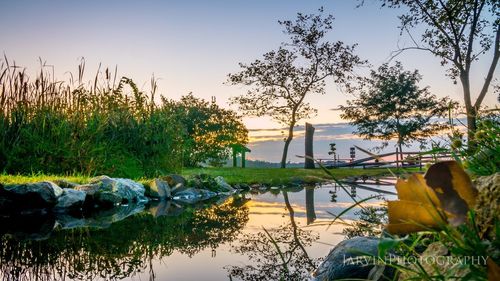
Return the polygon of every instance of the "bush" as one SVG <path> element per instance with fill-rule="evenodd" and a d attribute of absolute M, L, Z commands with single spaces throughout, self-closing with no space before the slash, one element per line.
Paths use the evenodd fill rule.
<path fill-rule="evenodd" d="M 58 82 L 48 73 L 43 65 L 37 77 L 30 79 L 23 69 L 9 63 L 6 58 L 0 64 L 0 103 L 2 110 L 0 114 L 0 171 L 23 174 L 37 172 L 56 174 L 68 174 L 77 173 L 90 175 L 101 174 L 123 177 L 153 176 L 179 170 L 185 161 L 189 166 L 211 159 L 219 160 L 227 155 L 227 144 L 238 141 L 246 142 L 246 130 L 235 112 L 221 109 L 202 100 L 189 96 L 180 102 L 169 101 L 162 97 L 159 103 L 155 101 L 156 82 L 152 80 L 151 94 L 142 93 L 131 79 L 123 77 L 116 84 L 108 68 L 104 71 L 104 75 L 96 74 L 93 84 L 82 84 L 85 63 L 80 64 L 77 82 Z M 225 131 L 239 125 L 235 133 L 242 133 L 244 137 L 236 138 Z M 191 120 L 193 108 L 205 113 L 204 117 Z M 187 104 L 185 100 L 195 100 L 196 103 Z M 186 155 L 193 155 L 193 159 L 187 158 Z"/>

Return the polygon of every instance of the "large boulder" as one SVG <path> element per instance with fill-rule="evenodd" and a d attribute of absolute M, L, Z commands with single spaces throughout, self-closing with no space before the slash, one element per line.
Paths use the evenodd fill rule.
<path fill-rule="evenodd" d="M 52 182 L 48 181 L 33 183 L 8 185 L 0 187 L 0 198 L 4 198 L 0 202 L 4 206 L 0 206 L 0 209 L 8 208 L 25 209 L 50 208 L 57 204 L 59 197 L 63 194 L 63 190 L 59 186 Z"/>
<path fill-rule="evenodd" d="M 156 198 L 158 198 L 161 200 L 165 200 L 169 198 L 171 198 L 171 190 L 169 185 L 167 182 L 160 179 L 155 179 L 149 183 L 149 196 Z"/>
<path fill-rule="evenodd" d="M 222 176 L 218 176 L 214 178 L 214 179 L 217 185 L 218 189 L 218 190 L 225 191 L 233 191 L 234 189 L 233 187 L 226 182 Z"/>
<path fill-rule="evenodd" d="M 58 198 L 58 202 L 55 206 L 56 209 L 77 209 L 82 207 L 85 201 L 86 195 L 85 191 L 76 190 L 68 188 L 64 188 L 63 190 L 63 194 Z"/>
<path fill-rule="evenodd" d="M 111 178 L 107 176 L 100 176 L 90 180 L 90 184 L 95 184 L 99 186 L 97 193 L 102 193 L 97 195 L 97 198 L 101 198 L 104 193 L 104 198 L 114 197 L 116 198 L 117 196 L 121 197 L 121 201 L 126 203 L 137 202 L 146 202 L 148 201 L 144 194 L 145 194 L 145 190 L 144 186 L 140 183 L 133 181 L 129 179 L 117 178 Z M 113 196 L 110 194 L 112 192 Z"/>
<path fill-rule="evenodd" d="M 185 178 L 177 174 L 171 174 L 160 178 L 165 181 L 166 181 L 171 188 L 180 188 L 185 187 L 187 182 Z"/>
<path fill-rule="evenodd" d="M 379 239 L 372 237 L 355 237 L 351 239 L 342 241 L 333 248 L 325 259 L 315 271 L 312 280 L 317 281 L 322 281 L 342 279 L 367 279 L 370 272 L 374 267 L 373 259 L 368 256 L 364 257 L 366 254 L 374 256 L 378 255 L 378 249 Z"/>

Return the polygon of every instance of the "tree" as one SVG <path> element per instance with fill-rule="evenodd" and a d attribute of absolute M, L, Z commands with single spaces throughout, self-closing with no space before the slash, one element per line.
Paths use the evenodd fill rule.
<path fill-rule="evenodd" d="M 396 55 L 406 50 L 414 49 L 427 51 L 440 58 L 442 65 L 450 64 L 448 71 L 449 76 L 455 81 L 459 79 L 462 86 L 467 117 L 468 139 L 472 140 L 477 127 L 476 120 L 479 109 L 490 87 L 500 55 L 500 2 L 496 0 L 381 0 L 384 6 L 395 8 L 405 8 L 405 13 L 400 16 L 401 24 L 401 31 L 407 32 L 412 40 L 413 46 L 403 48 L 397 51 Z M 471 69 L 474 62 L 478 60 L 480 56 L 487 53 L 491 48 L 493 52 L 487 74 L 475 101 L 473 102 L 470 77 Z M 415 39 L 409 31 L 422 25 L 426 29 L 422 32 L 420 40 Z"/>
<path fill-rule="evenodd" d="M 357 98 L 347 102 L 347 106 L 341 106 L 342 113 L 341 118 L 350 120 L 350 124 L 357 126 L 355 133 L 368 139 L 380 139 L 386 141 L 383 146 L 387 145 L 388 140 L 396 138 L 399 151 L 402 152 L 402 146 L 407 145 L 416 140 L 422 142 L 428 137 L 445 128 L 447 125 L 431 120 L 431 118 L 445 115 L 448 111 L 451 103 L 448 98 L 437 99 L 435 95 L 430 94 L 428 87 L 419 88 L 417 84 L 422 78 L 418 71 L 404 71 L 401 63 L 397 62 L 393 67 L 385 63 L 376 71 L 372 70 L 369 77 L 359 78 L 359 84 L 351 90 L 357 94 Z"/>
<path fill-rule="evenodd" d="M 288 127 L 288 136 L 286 137 L 280 167 L 285 168 L 289 144 L 293 138 L 293 129 L 299 120 L 312 116 L 316 112 L 305 99 L 308 94 L 325 94 L 325 79 L 332 76 L 335 82 L 340 84 L 347 83 L 352 77 L 351 72 L 355 67 L 366 63 L 353 53 L 356 45 L 347 45 L 339 41 L 333 43 L 325 41 L 325 37 L 332 28 L 333 15 L 322 16 L 323 9 L 319 8 L 319 15 L 305 15 L 298 13 L 295 21 L 278 21 L 284 28 L 284 33 L 290 37 L 290 41 L 282 44 L 278 49 L 265 53 L 262 59 L 258 59 L 249 64 L 239 63 L 242 70 L 238 73 L 228 75 L 228 84 L 249 86 L 250 90 L 245 94 L 232 98 L 231 102 L 238 105 L 241 110 L 252 116 L 269 116 L 280 123 Z"/>
<path fill-rule="evenodd" d="M 172 102 L 172 106 L 177 112 L 178 119 L 185 127 L 183 146 L 183 165 L 191 167 L 196 166 L 203 162 L 210 161 L 213 163 L 219 163 L 228 158 L 230 151 L 230 145 L 235 144 L 240 144 L 245 145 L 248 141 L 248 131 L 242 122 L 240 117 L 234 111 L 221 108 L 214 103 L 195 97 L 191 94 L 183 96 L 179 102 Z"/>

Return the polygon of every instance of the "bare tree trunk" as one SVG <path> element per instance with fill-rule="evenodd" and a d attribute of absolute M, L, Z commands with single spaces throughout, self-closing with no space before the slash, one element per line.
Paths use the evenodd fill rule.
<path fill-rule="evenodd" d="M 307 123 L 306 122 L 305 133 L 305 156 L 306 156 L 305 160 L 305 164 L 304 168 L 307 169 L 313 169 L 315 168 L 314 159 L 313 161 L 314 156 L 313 151 L 313 137 L 315 129 L 311 124 Z"/>
<path fill-rule="evenodd" d="M 293 138 L 293 135 L 294 123 L 291 123 L 289 127 L 288 133 L 288 137 L 286 138 L 282 156 L 281 165 L 280 167 L 282 168 L 286 168 L 286 162 L 288 151 L 289 145 Z"/>
<path fill-rule="evenodd" d="M 463 69 L 460 74 L 460 79 L 463 89 L 465 106 L 466 110 L 467 120 L 468 144 L 470 147 L 476 130 L 476 117 L 477 113 L 475 109 L 472 105 L 470 87 L 469 72 Z"/>

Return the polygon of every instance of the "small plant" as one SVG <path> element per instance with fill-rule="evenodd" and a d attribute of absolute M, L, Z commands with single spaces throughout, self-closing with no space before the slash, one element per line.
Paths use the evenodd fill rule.
<path fill-rule="evenodd" d="M 366 236 L 377 237 L 381 235 L 383 230 L 383 226 L 387 223 L 387 207 L 377 207 L 367 206 L 354 213 L 358 218 L 358 220 L 352 223 L 352 226 L 343 229 L 342 233 L 345 234 L 347 239 L 349 239 L 358 236 Z"/>
<path fill-rule="evenodd" d="M 474 135 L 473 141 L 467 145 L 463 138 L 463 134 L 455 130 L 450 136 L 450 145 L 451 151 L 457 161 L 462 162 L 465 168 L 472 173 L 479 176 L 484 175 L 490 175 L 500 171 L 500 116 L 497 109 L 486 115 L 481 116 L 478 120 L 477 129 Z"/>

